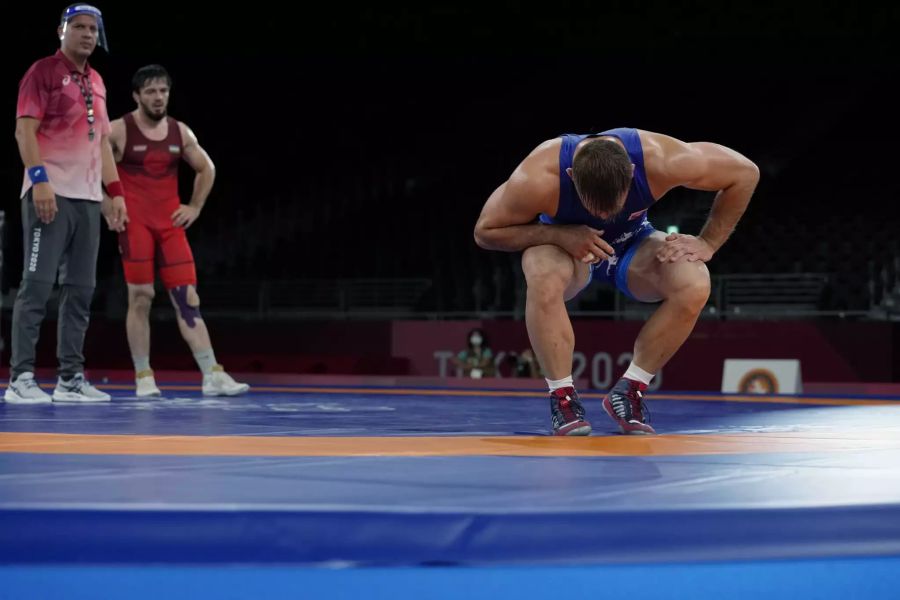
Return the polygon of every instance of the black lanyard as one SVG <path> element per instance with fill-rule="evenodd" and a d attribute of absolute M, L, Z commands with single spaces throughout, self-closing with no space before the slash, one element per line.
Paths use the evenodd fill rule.
<path fill-rule="evenodd" d="M 87 120 L 89 127 L 88 136 L 90 141 L 93 141 L 95 136 L 94 123 L 95 121 L 93 105 L 93 94 L 89 71 L 83 75 L 77 72 L 73 72 L 72 78 L 78 85 L 84 98 L 87 111 Z"/>

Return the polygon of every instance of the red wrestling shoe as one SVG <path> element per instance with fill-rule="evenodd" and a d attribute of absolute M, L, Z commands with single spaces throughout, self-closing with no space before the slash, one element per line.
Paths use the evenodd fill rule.
<path fill-rule="evenodd" d="M 553 435 L 560 436 L 588 436 L 591 432 L 591 424 L 584 418 L 585 412 L 574 387 L 564 387 L 550 392 L 550 404 Z"/>
<path fill-rule="evenodd" d="M 656 434 L 655 430 L 648 424 L 649 414 L 643 401 L 643 393 L 648 387 L 644 384 L 633 380 L 622 378 L 613 387 L 603 400 L 603 407 L 607 413 L 617 424 L 622 434 Z"/>

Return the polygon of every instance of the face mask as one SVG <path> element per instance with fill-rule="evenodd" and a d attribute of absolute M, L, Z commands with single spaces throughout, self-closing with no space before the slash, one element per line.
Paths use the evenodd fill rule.
<path fill-rule="evenodd" d="M 482 343 L 482 337 L 479 335 L 473 335 L 470 339 L 470 343 L 474 346 L 480 346 Z"/>

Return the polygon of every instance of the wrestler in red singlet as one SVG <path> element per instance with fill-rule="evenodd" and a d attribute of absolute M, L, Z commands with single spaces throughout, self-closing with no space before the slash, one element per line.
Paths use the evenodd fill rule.
<path fill-rule="evenodd" d="M 130 220 L 120 235 L 119 242 L 128 290 L 127 336 L 135 368 L 136 394 L 140 397 L 161 396 L 150 367 L 150 330 L 149 315 L 154 295 L 154 279 L 156 268 L 174 306 L 180 332 L 190 348 L 203 376 L 202 390 L 205 395 L 234 395 L 246 392 L 250 386 L 234 381 L 216 361 L 206 324 L 200 315 L 195 264 L 185 231 L 198 217 L 212 188 L 215 175 L 214 165 L 190 128 L 167 115 L 171 79 L 165 69 L 156 64 L 139 69 L 133 80 L 133 97 L 138 107 L 134 111 L 111 123 L 110 140 L 124 189 Z M 178 191 L 178 169 L 183 159 L 195 171 L 195 178 L 190 202 L 182 205 Z"/>
<path fill-rule="evenodd" d="M 126 230 L 119 235 L 119 240 L 126 282 L 133 284 L 152 284 L 154 280 L 154 258 L 158 257 L 160 278 L 167 290 L 186 285 L 196 285 L 197 281 L 193 256 L 183 227 L 176 227 L 171 216 L 181 205 L 178 190 L 178 168 L 183 152 L 183 143 L 178 122 L 170 117 L 165 117 L 168 122 L 168 133 L 164 139 L 157 141 L 146 138 L 137 125 L 131 113 L 123 116 L 127 142 L 118 165 L 119 176 L 126 190 L 126 201 L 130 221 Z"/>

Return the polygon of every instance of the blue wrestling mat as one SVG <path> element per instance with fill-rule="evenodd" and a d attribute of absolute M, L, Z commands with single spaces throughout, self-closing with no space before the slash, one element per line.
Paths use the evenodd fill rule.
<path fill-rule="evenodd" d="M 639 599 L 662 586 L 680 597 L 898 597 L 900 586 L 900 403 L 897 398 L 723 396 L 706 394 L 648 394 L 656 437 L 619 436 L 600 407 L 600 395 L 584 395 L 595 434 L 589 438 L 550 438 L 548 406 L 542 393 L 386 388 L 258 387 L 245 397 L 207 399 L 192 385 L 163 386 L 164 399 L 140 400 L 110 386 L 114 401 L 104 405 L 0 406 L 0 597 L 70 597 L 151 597 L 147 581 L 154 581 L 153 597 L 266 597 L 253 589 L 326 597 L 452 597 L 545 596 L 556 593 L 622 592 Z M 646 590 L 634 582 L 655 582 Z"/>

